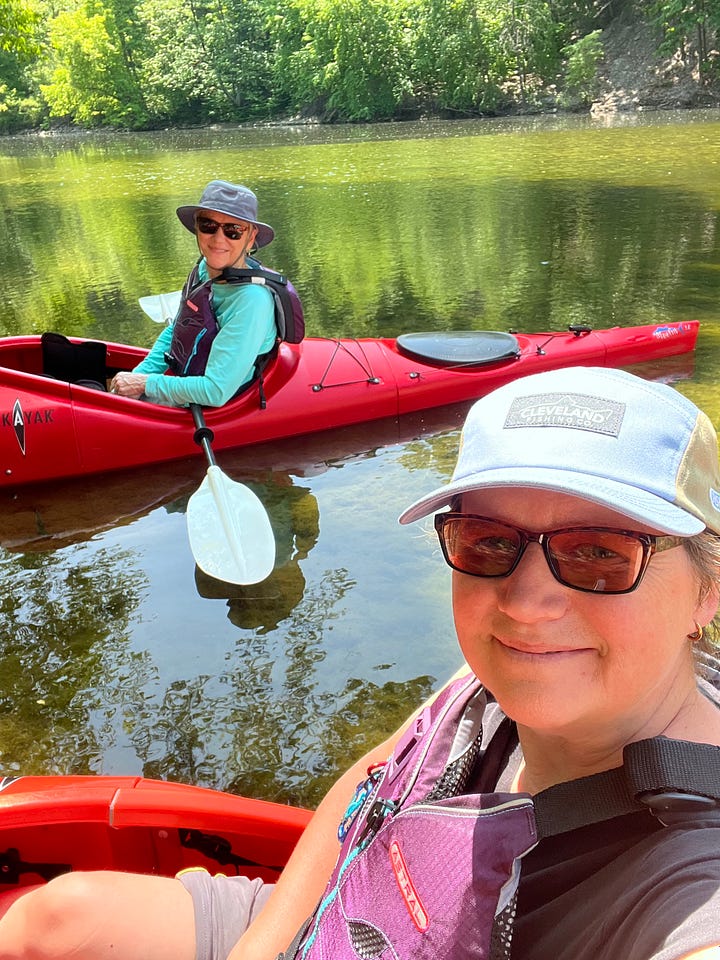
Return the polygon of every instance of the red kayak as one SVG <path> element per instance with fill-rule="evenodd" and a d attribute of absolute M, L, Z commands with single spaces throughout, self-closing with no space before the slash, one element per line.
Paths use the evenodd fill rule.
<path fill-rule="evenodd" d="M 62 873 L 77 870 L 108 869 L 167 876 L 192 866 L 204 867 L 212 873 L 239 874 L 275 881 L 309 820 L 310 811 L 192 786 L 133 777 L 49 776 L 0 781 L 0 917 L 18 896 Z"/>
<path fill-rule="evenodd" d="M 206 410 L 206 423 L 214 433 L 214 450 L 228 449 L 387 418 L 474 399 L 516 377 L 566 365 L 622 366 L 687 353 L 695 348 L 699 322 L 684 322 L 593 331 L 583 326 L 556 333 L 515 334 L 478 331 L 403 335 L 395 339 L 341 339 L 307 338 L 299 344 L 281 343 L 277 355 L 264 372 L 265 407 L 257 384 L 221 408 Z M 91 380 L 80 377 L 58 378 L 49 371 L 39 335 L 0 339 L 0 485 L 11 486 L 98 473 L 182 458 L 199 453 L 189 411 L 124 398 L 105 392 L 107 381 L 116 372 L 133 368 L 147 353 L 141 348 L 112 343 L 72 340 L 73 346 L 102 351 L 102 371 Z"/>

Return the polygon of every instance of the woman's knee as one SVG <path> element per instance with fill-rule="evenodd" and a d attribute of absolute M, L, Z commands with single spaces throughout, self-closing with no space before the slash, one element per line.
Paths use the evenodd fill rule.
<path fill-rule="evenodd" d="M 134 960 L 146 950 L 156 957 L 174 956 L 180 959 L 194 956 L 194 925 L 191 899 L 178 880 L 101 871 L 70 873 L 61 876 L 16 901 L 0 924 L 0 960 L 60 960 L 69 956 L 76 960 Z"/>
<path fill-rule="evenodd" d="M 96 920 L 88 921 L 97 916 L 98 911 L 106 908 L 102 891 L 104 884 L 98 882 L 99 874 L 68 873 L 57 878 L 16 900 L 0 923 L 0 960 L 21 957 L 31 960 L 49 960 L 66 956 L 87 938 L 89 925 L 95 926 Z"/>

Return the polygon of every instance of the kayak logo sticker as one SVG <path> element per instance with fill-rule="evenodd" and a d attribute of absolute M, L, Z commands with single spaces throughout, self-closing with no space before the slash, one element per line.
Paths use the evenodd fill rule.
<path fill-rule="evenodd" d="M 669 339 L 678 336 L 682 333 L 682 325 L 676 326 L 667 325 L 657 326 L 652 335 L 654 339 L 663 340 Z"/>
<path fill-rule="evenodd" d="M 25 425 L 22 408 L 19 399 L 16 399 L 12 413 L 12 425 L 22 453 L 24 457 L 26 451 L 25 444 Z"/>
<path fill-rule="evenodd" d="M 2 427 L 12 428 L 23 456 L 26 455 L 27 427 L 31 424 L 37 424 L 44 425 L 53 423 L 53 408 L 38 409 L 27 413 L 23 410 L 19 397 L 15 402 L 11 412 L 2 412 L 1 417 Z"/>

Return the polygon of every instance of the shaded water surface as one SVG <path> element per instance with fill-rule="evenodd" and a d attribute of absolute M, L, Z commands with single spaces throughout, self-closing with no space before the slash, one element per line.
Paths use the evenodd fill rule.
<path fill-rule="evenodd" d="M 217 176 L 248 183 L 260 194 L 260 216 L 276 227 L 277 237 L 264 259 L 291 276 L 302 294 L 310 333 L 390 336 L 417 329 L 559 330 L 576 321 L 606 326 L 696 318 L 703 322 L 696 356 L 648 372 L 674 382 L 720 423 L 718 336 L 719 113 L 627 117 L 603 127 L 587 119 L 245 130 L 0 140 L 0 195 L 4 224 L 0 336 L 47 330 L 149 345 L 159 330 L 136 306 L 140 296 L 179 288 L 194 258 L 193 239 L 174 218 L 175 206 L 195 200 L 206 181 Z M 46 487 L 0 493 L 0 772 L 144 773 L 294 802 L 314 803 L 340 768 L 389 731 L 459 664 L 449 609 L 449 576 L 425 527 L 398 528 L 395 517 L 410 500 L 450 475 L 462 410 L 444 410 L 395 425 L 386 422 L 221 456 L 223 469 L 254 488 L 269 509 L 278 545 L 277 567 L 265 584 L 228 590 L 195 570 L 187 542 L 183 512 L 205 469 L 200 460 Z"/>

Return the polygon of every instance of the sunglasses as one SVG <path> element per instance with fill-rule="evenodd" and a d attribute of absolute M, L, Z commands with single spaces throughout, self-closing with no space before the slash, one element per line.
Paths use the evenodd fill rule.
<path fill-rule="evenodd" d="M 498 578 L 509 576 L 518 565 L 529 543 L 537 543 L 541 546 L 547 563 L 554 578 L 563 585 L 579 591 L 606 594 L 629 593 L 637 588 L 654 553 L 679 546 L 684 538 L 672 536 L 661 536 L 603 527 L 571 527 L 543 533 L 533 533 L 493 519 L 467 514 L 452 512 L 437 514 L 434 519 L 435 526 L 446 563 L 455 570 L 475 577 Z"/>
<path fill-rule="evenodd" d="M 243 235 L 251 229 L 251 225 L 245 225 L 229 223 L 220 223 L 210 218 L 198 216 L 195 221 L 198 232 L 208 235 L 212 235 L 216 233 L 218 229 L 221 229 L 227 239 L 235 241 L 241 239 Z"/>

